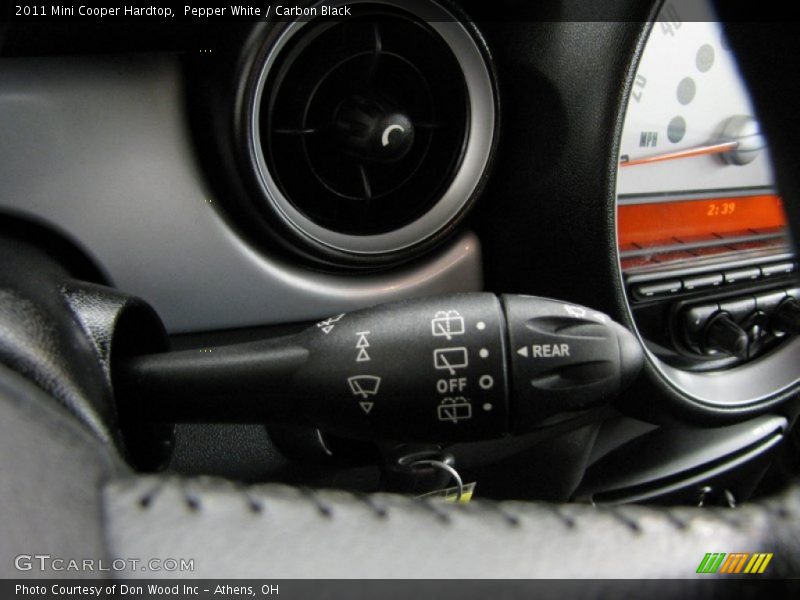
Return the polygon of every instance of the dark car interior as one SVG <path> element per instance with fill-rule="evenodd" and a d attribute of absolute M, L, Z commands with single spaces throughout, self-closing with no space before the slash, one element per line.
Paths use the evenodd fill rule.
<path fill-rule="evenodd" d="M 767 4 L 761 16 L 735 2 L 635 0 L 579 1 L 335 0 L 270 6 L 270 17 L 180 14 L 175 18 L 8 18 L 0 27 L 0 571 L 4 578 L 97 576 L 50 568 L 19 570 L 19 555 L 87 556 L 125 563 L 104 577 L 175 577 L 130 567 L 129 556 L 193 559 L 192 578 L 670 578 L 697 593 L 708 553 L 759 552 L 770 557 L 734 571 L 777 577 L 800 576 L 800 430 L 800 283 L 795 241 L 800 233 L 798 27 Z"/>

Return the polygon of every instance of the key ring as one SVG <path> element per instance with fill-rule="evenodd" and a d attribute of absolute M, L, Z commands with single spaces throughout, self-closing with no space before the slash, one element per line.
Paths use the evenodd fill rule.
<path fill-rule="evenodd" d="M 448 473 L 455 482 L 457 489 L 457 494 L 454 502 L 457 504 L 460 503 L 463 494 L 464 488 L 462 480 L 457 471 L 450 465 L 438 460 L 427 460 L 418 460 L 409 464 L 412 469 L 421 466 L 427 466 L 442 470 Z"/>

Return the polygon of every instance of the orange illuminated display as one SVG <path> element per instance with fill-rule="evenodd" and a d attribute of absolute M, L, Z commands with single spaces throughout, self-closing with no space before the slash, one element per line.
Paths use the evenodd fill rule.
<path fill-rule="evenodd" d="M 626 249 L 632 246 L 647 246 L 657 242 L 670 243 L 708 238 L 750 231 L 770 230 L 784 227 L 786 222 L 780 197 L 773 195 L 755 195 L 739 197 L 724 197 L 698 200 L 622 205 L 618 206 L 618 234 L 620 248 Z"/>

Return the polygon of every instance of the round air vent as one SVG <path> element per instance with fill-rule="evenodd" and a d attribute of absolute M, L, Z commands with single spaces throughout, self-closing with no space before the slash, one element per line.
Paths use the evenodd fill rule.
<path fill-rule="evenodd" d="M 279 33 L 271 35 L 263 48 L 248 118 L 248 141 L 265 207 L 298 240 L 319 250 L 355 257 L 397 257 L 423 247 L 451 228 L 463 214 L 481 184 L 492 151 L 495 126 L 494 86 L 483 53 L 470 29 L 443 8 L 426 0 L 346 3 L 353 16 L 341 19 L 314 19 L 284 24 Z"/>

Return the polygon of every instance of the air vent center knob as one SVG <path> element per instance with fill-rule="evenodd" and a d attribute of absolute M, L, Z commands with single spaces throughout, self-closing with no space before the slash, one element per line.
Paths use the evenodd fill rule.
<path fill-rule="evenodd" d="M 408 153 L 414 143 L 414 126 L 411 120 L 404 112 L 393 107 L 388 102 L 361 96 L 353 96 L 342 103 L 336 113 L 334 120 L 336 130 L 347 152 L 365 161 L 387 163 L 399 161 Z"/>

